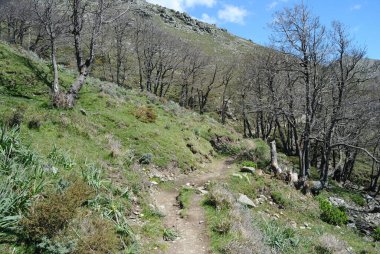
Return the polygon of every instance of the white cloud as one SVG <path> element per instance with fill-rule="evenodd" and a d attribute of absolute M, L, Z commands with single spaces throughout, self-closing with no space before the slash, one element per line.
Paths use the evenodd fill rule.
<path fill-rule="evenodd" d="M 270 3 L 267 7 L 268 10 L 271 10 L 275 8 L 278 4 L 278 2 L 276 1 L 274 1 Z"/>
<path fill-rule="evenodd" d="M 154 4 L 156 4 L 172 9 L 179 11 L 183 11 L 183 8 L 181 4 L 182 1 L 180 0 L 147 0 L 147 2 Z"/>
<path fill-rule="evenodd" d="M 211 24 L 215 24 L 217 23 L 217 19 L 214 17 L 210 16 L 206 13 L 203 13 L 200 19 L 201 21 Z"/>
<path fill-rule="evenodd" d="M 212 7 L 218 2 L 215 0 L 183 0 L 184 4 L 187 7 L 193 7 L 198 5 L 201 6 Z"/>
<path fill-rule="evenodd" d="M 244 18 L 248 15 L 248 11 L 246 9 L 232 5 L 227 5 L 229 4 L 225 5 L 224 6 L 222 10 L 221 8 L 218 12 L 218 18 L 223 21 L 228 22 L 239 24 L 244 24 Z"/>
<path fill-rule="evenodd" d="M 353 6 L 349 9 L 352 11 L 360 10 L 362 6 L 363 5 L 357 4 Z"/>
<path fill-rule="evenodd" d="M 190 8 L 196 6 L 200 6 L 213 7 L 217 2 L 217 0 L 147 0 L 147 2 L 154 4 L 156 4 L 172 9 L 179 11 L 183 11 L 187 8 Z"/>

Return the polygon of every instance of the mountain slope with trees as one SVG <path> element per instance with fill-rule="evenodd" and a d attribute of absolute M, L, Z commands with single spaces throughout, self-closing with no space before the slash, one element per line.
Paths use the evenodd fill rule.
<path fill-rule="evenodd" d="M 274 177 L 239 174 L 224 179 L 225 185 L 196 186 L 208 189 L 205 208 L 212 250 L 219 252 L 235 253 L 250 248 L 239 233 L 260 231 L 261 238 L 255 239 L 280 252 L 288 252 L 294 239 L 289 235 L 280 250 L 267 239 L 270 230 L 280 229 L 284 218 L 277 224 L 259 224 L 246 228 L 223 219 L 230 216 L 249 221 L 254 218 L 235 202 L 243 194 L 252 200 L 270 198 L 282 211 L 291 197 L 304 200 L 298 190 L 284 185 L 282 178 L 306 193 L 321 194 L 317 200 L 309 197 L 305 199 L 313 210 L 306 209 L 306 219 L 292 216 L 303 207 L 285 210 L 289 218 L 336 224 L 354 223 L 356 230 L 346 226 L 340 231 L 329 228 L 329 233 L 348 233 L 343 239 L 356 251 L 376 252 L 377 244 L 368 242 L 377 238 L 378 226 L 378 198 L 380 190 L 379 126 L 380 120 L 379 61 L 367 60 L 364 48 L 357 44 L 345 25 L 337 21 L 326 27 L 313 12 L 302 4 L 280 10 L 271 25 L 273 46 L 264 47 L 229 34 L 226 30 L 193 19 L 186 14 L 149 4 L 144 1 L 72 0 L 23 0 L 17 3 L 3 0 L 0 5 L 0 63 L 0 98 L 3 129 L 1 137 L 3 190 L 1 202 L 7 203 L 0 226 L 4 234 L 5 252 L 15 241 L 20 252 L 46 251 L 72 253 L 76 247 L 80 254 L 99 237 L 90 229 L 103 227 L 113 250 L 136 252 L 165 248 L 158 237 L 173 238 L 175 233 L 165 227 L 160 211 L 150 200 L 150 188 L 181 188 L 175 180 L 177 176 L 210 167 L 217 156 L 231 156 L 235 170 L 242 164 L 273 173 Z M 318 252 L 319 245 L 308 241 L 322 229 L 318 227 L 304 239 L 303 245 L 292 246 L 300 251 Z M 52 219 L 52 231 L 48 231 L 40 222 Z M 51 214 L 61 212 L 65 221 L 54 220 Z M 17 166 L 36 173 L 16 174 Z M 358 232 L 366 234 L 370 241 L 358 244 L 362 239 Z M 266 204 L 254 211 L 263 212 L 273 206 Z M 59 204 L 73 200 L 65 211 Z M 76 188 L 83 190 L 83 194 L 74 199 Z M 59 203 L 49 211 L 46 202 Z M 281 188 L 287 190 L 288 197 L 281 196 Z M 224 236 L 230 245 L 220 246 Z M 29 185 L 17 186 L 24 178 Z M 85 236 L 82 240 L 75 238 L 77 234 Z M 101 246 L 97 246 L 99 253 L 105 253 Z M 11 192 L 13 199 L 5 198 Z"/>

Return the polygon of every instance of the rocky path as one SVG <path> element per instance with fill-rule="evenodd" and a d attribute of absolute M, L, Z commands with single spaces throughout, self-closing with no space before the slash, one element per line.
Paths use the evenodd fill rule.
<path fill-rule="evenodd" d="M 165 228 L 174 228 L 179 234 L 179 238 L 172 242 L 168 242 L 168 248 L 162 253 L 171 254 L 205 254 L 210 253 L 209 245 L 209 241 L 206 228 L 204 211 L 201 205 L 202 196 L 199 193 L 192 196 L 191 204 L 188 210 L 188 214 L 187 218 L 181 218 L 179 214 L 180 209 L 176 199 L 180 189 L 183 185 L 190 184 L 195 188 L 202 187 L 208 181 L 222 178 L 228 175 L 228 171 L 230 171 L 230 160 L 219 160 L 207 165 L 207 170 L 203 170 L 202 172 L 194 172 L 188 175 L 182 175 L 178 177 L 175 183 L 175 189 L 171 190 L 157 190 L 154 197 L 158 208 L 165 214 Z"/>

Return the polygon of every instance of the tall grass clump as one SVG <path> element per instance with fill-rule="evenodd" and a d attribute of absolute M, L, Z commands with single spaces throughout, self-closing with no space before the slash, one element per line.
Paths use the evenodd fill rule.
<path fill-rule="evenodd" d="M 40 160 L 29 148 L 22 145 L 19 138 L 19 134 L 17 129 L 7 129 L 4 125 L 0 131 L 0 238 L 19 235 L 20 231 L 19 222 L 23 215 L 28 209 L 34 197 L 42 192 L 45 182 L 45 177 Z"/>

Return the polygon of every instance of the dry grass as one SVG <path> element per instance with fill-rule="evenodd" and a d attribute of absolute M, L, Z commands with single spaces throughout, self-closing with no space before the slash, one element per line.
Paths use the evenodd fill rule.
<path fill-rule="evenodd" d="M 348 249 L 347 243 L 330 234 L 323 234 L 319 239 L 319 246 L 316 247 L 316 251 L 319 253 L 323 253 L 328 254 L 326 253 L 339 254 L 347 254 L 351 253 Z"/>
<path fill-rule="evenodd" d="M 134 114 L 134 116 L 142 122 L 147 123 L 153 123 L 156 121 L 157 117 L 157 116 L 152 107 L 146 106 L 140 106 L 142 107 L 137 108 L 133 114 Z"/>

